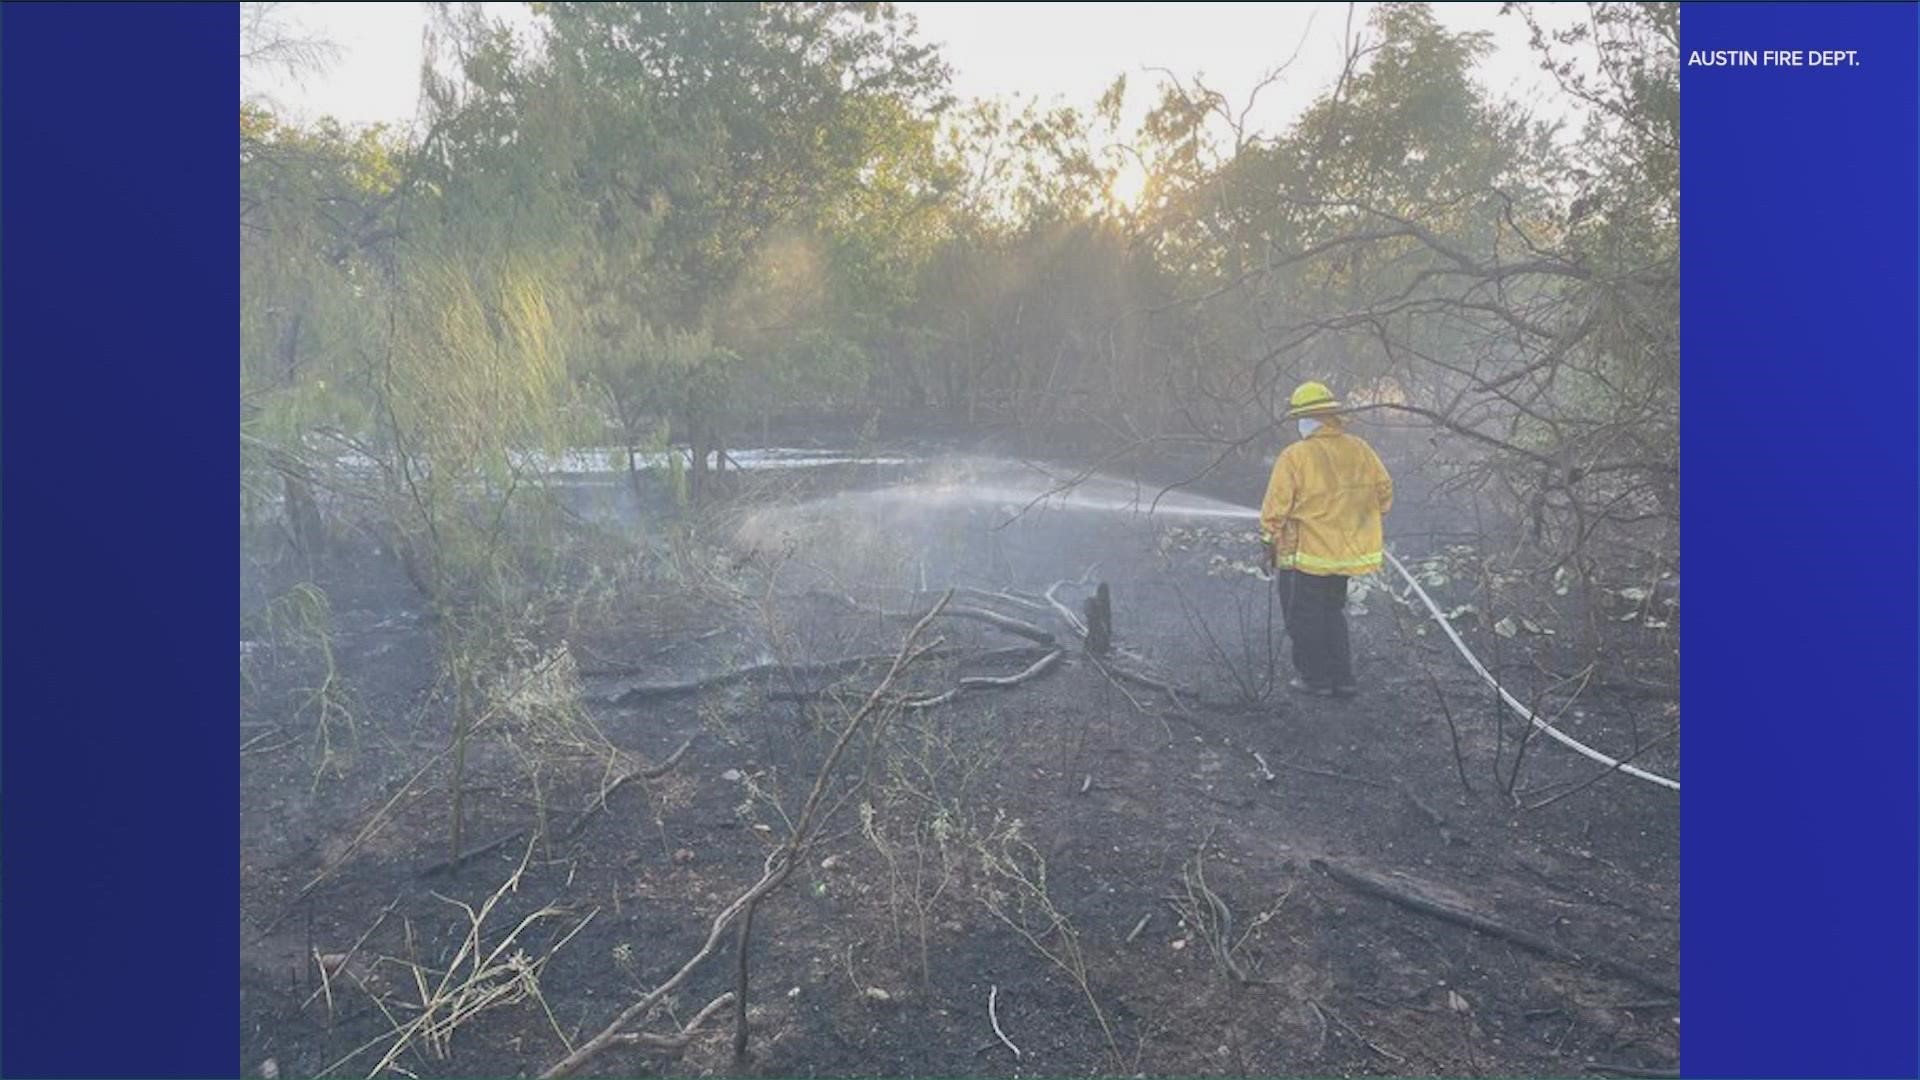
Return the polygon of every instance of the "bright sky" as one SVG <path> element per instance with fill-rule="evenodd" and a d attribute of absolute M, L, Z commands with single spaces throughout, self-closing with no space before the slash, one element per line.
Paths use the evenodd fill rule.
<path fill-rule="evenodd" d="M 1131 3 L 1094 6 L 1082 3 L 906 3 L 899 6 L 917 17 L 924 37 L 940 44 L 954 71 L 954 88 L 961 98 L 1031 96 L 1087 107 L 1121 73 L 1129 75 L 1128 128 L 1145 112 L 1160 77 L 1148 69 L 1164 67 L 1187 79 L 1197 73 L 1238 105 L 1267 72 L 1298 54 L 1283 80 L 1266 91 L 1251 119 L 1258 129 L 1277 130 L 1338 77 L 1348 8 L 1345 3 Z M 297 83 L 279 75 L 243 73 L 244 89 L 263 94 L 306 119 L 329 114 L 349 124 L 406 123 L 415 115 L 425 11 L 418 3 L 292 3 L 281 16 L 338 45 L 339 57 L 328 70 Z M 1493 31 L 1496 49 L 1479 71 L 1483 85 L 1500 97 L 1532 103 L 1544 118 L 1573 112 L 1529 51 L 1520 17 L 1499 15 L 1499 3 L 1437 4 L 1438 18 L 1455 28 Z M 531 20 L 523 4 L 486 4 L 517 23 Z M 1353 21 L 1363 26 L 1369 5 L 1360 4 Z"/>

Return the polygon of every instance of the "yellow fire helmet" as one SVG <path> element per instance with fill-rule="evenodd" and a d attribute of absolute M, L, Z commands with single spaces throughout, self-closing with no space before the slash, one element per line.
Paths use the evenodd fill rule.
<path fill-rule="evenodd" d="M 1292 394 L 1289 402 L 1290 408 L 1286 415 L 1289 419 L 1299 417 L 1325 414 L 1339 410 L 1342 406 L 1330 389 L 1323 382 L 1309 381 L 1301 384 Z"/>

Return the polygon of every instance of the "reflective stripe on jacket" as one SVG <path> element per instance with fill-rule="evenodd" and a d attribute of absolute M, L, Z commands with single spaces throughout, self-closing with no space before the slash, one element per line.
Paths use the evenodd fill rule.
<path fill-rule="evenodd" d="M 1272 546 L 1275 566 L 1317 575 L 1361 576 L 1379 569 L 1383 561 L 1382 518 L 1392 504 L 1392 479 L 1374 451 L 1363 439 L 1345 432 L 1336 421 L 1327 420 L 1311 435 L 1285 447 L 1276 460 L 1261 511 L 1262 540 Z"/>

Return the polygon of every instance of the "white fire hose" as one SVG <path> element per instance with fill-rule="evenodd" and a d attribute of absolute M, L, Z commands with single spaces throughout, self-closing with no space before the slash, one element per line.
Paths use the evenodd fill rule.
<path fill-rule="evenodd" d="M 1610 757 L 1574 739 L 1542 720 L 1504 688 L 1472 652 L 1431 597 L 1397 557 L 1389 552 L 1384 556 L 1419 597 L 1457 649 L 1473 669 L 1494 688 L 1505 703 L 1543 733 L 1587 758 L 1626 775 L 1676 791 L 1680 791 L 1680 784 L 1675 780 L 1649 772 Z"/>
<path fill-rule="evenodd" d="M 1465 660 L 1498 694 L 1507 705 L 1536 728 L 1561 744 L 1609 769 L 1677 792 L 1681 789 L 1678 781 L 1650 772 L 1609 756 L 1582 743 L 1542 720 L 1504 688 L 1467 645 L 1433 599 L 1399 559 L 1390 552 L 1385 552 L 1385 558 L 1418 596 Z M 1258 511 L 1251 508 L 1239 507 L 1247 516 L 1257 519 Z"/>

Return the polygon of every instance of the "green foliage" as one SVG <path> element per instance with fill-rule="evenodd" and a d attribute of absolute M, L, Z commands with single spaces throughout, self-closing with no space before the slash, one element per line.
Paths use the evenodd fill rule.
<path fill-rule="evenodd" d="M 264 648 L 275 667 L 297 670 L 298 689 L 293 690 L 289 722 L 296 726 L 310 726 L 315 788 L 327 773 L 341 773 L 358 739 L 357 721 L 350 705 L 350 691 L 339 671 L 333 646 L 334 626 L 331 602 L 325 591 L 311 582 L 300 582 L 273 597 L 249 620 L 255 647 L 242 651 L 241 672 L 244 704 L 259 690 L 256 654 Z"/>
<path fill-rule="evenodd" d="M 1336 78 L 1281 132 L 1249 130 L 1242 104 L 1184 76 L 1163 76 L 1140 130 L 1123 132 L 1126 77 L 1087 105 L 980 101 L 952 110 L 945 63 L 891 4 L 546 3 L 531 34 L 509 32 L 477 4 L 436 5 L 420 133 L 287 125 L 260 106 L 242 110 L 243 510 L 256 518 L 280 504 L 285 484 L 312 484 L 362 507 L 411 554 L 423 589 L 446 594 L 508 589 L 502 530 L 473 493 L 524 500 L 538 481 L 516 467 L 531 450 L 606 439 L 636 455 L 676 444 L 697 452 L 672 485 L 699 501 L 712 460 L 738 432 L 787 409 L 935 408 L 976 422 L 1093 426 L 1115 439 L 1170 433 L 1246 440 L 1270 423 L 1275 393 L 1308 373 L 1416 406 L 1442 426 L 1544 461 L 1598 463 L 1629 442 L 1634 460 L 1669 460 L 1674 416 L 1644 409 L 1677 390 L 1677 6 L 1600 3 L 1549 31 L 1526 4 L 1509 5 L 1545 66 L 1590 119 L 1576 141 L 1484 92 L 1477 77 L 1489 38 L 1448 29 L 1424 3 L 1376 5 Z"/>

